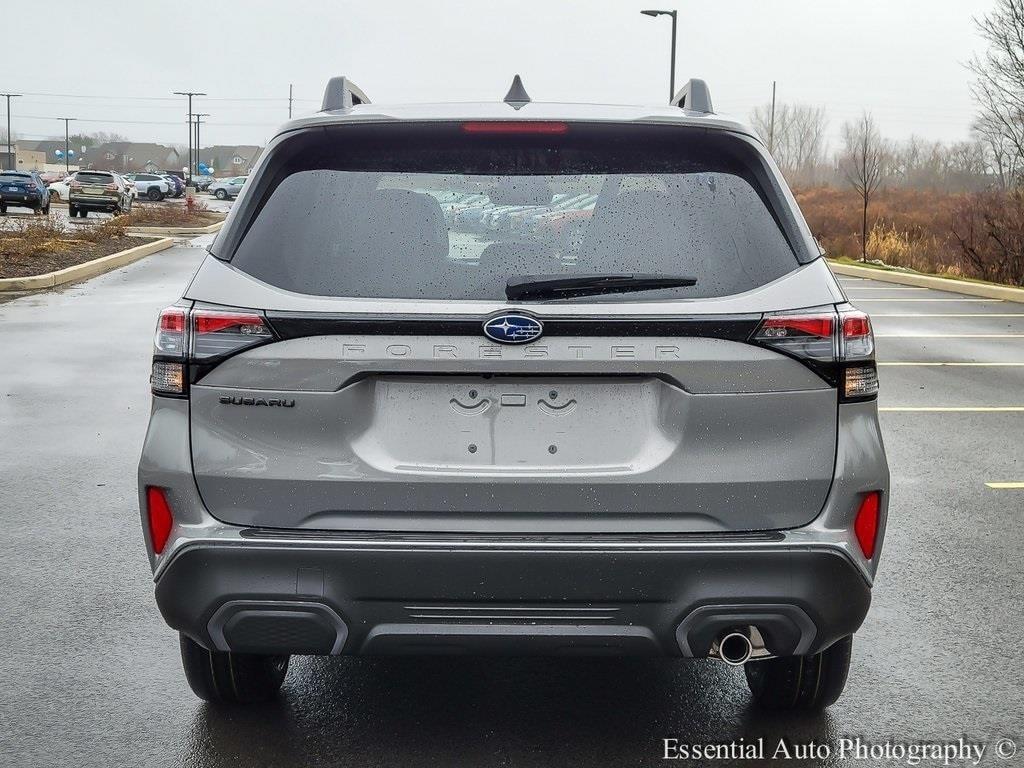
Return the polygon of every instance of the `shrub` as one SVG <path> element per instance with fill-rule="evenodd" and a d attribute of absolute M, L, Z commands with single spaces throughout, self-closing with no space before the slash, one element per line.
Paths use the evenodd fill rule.
<path fill-rule="evenodd" d="M 976 276 L 995 282 L 1024 286 L 1024 190 L 992 190 L 972 194 L 966 197 L 955 210 L 952 230 L 964 263 L 970 267 Z"/>

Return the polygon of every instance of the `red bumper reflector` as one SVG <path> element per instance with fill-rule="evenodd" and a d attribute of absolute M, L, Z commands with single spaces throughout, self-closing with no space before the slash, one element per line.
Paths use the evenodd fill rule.
<path fill-rule="evenodd" d="M 870 560 L 875 554 L 880 515 L 880 494 L 876 490 L 867 494 L 862 500 L 855 519 L 854 530 L 861 549 L 865 557 Z"/>
<path fill-rule="evenodd" d="M 167 542 L 173 523 L 172 513 L 163 489 L 150 486 L 147 490 L 147 513 L 152 546 L 155 554 L 161 554 Z"/>
<path fill-rule="evenodd" d="M 565 134 L 568 130 L 568 124 L 564 122 L 546 121 L 512 121 L 497 120 L 491 121 L 464 122 L 462 126 L 463 131 L 467 133 L 510 134 Z"/>

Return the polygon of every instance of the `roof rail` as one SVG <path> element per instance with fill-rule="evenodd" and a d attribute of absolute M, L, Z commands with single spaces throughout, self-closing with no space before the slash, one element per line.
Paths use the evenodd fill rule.
<path fill-rule="evenodd" d="M 695 78 L 689 80 L 676 94 L 673 98 L 671 104 L 681 109 L 697 112 L 713 113 L 712 101 L 709 87 L 704 80 Z"/>
<path fill-rule="evenodd" d="M 357 104 L 369 104 L 370 100 L 364 92 L 349 79 L 343 76 L 338 76 L 330 79 L 325 90 L 321 112 L 344 109 L 348 109 Z"/>

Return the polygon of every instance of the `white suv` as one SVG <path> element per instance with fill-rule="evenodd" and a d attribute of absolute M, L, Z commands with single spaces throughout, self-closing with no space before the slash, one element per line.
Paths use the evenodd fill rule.
<path fill-rule="evenodd" d="M 124 176 L 124 178 L 135 185 L 138 196 L 143 196 L 152 201 L 159 201 L 164 199 L 171 191 L 171 187 L 170 183 L 160 176 L 156 174 L 144 173 L 137 173 Z"/>

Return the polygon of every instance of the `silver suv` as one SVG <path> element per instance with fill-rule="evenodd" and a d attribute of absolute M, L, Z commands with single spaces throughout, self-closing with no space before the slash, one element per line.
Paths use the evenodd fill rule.
<path fill-rule="evenodd" d="M 180 638 L 186 677 L 200 698 L 255 702 L 276 694 L 292 654 L 625 654 L 717 659 L 743 668 L 754 698 L 767 708 L 819 708 L 834 702 L 844 688 L 854 634 L 866 616 L 885 527 L 889 477 L 877 416 L 874 344 L 869 318 L 847 302 L 763 143 L 747 127 L 714 114 L 706 84 L 691 80 L 669 107 L 531 103 L 518 78 L 503 103 L 378 107 L 342 77 L 328 85 L 322 113 L 288 123 L 272 140 L 183 298 L 159 316 L 152 370 L 153 410 L 138 473 L 142 519 L 160 611 Z M 497 208 L 531 220 L 530 227 L 480 227 L 481 218 Z"/>

